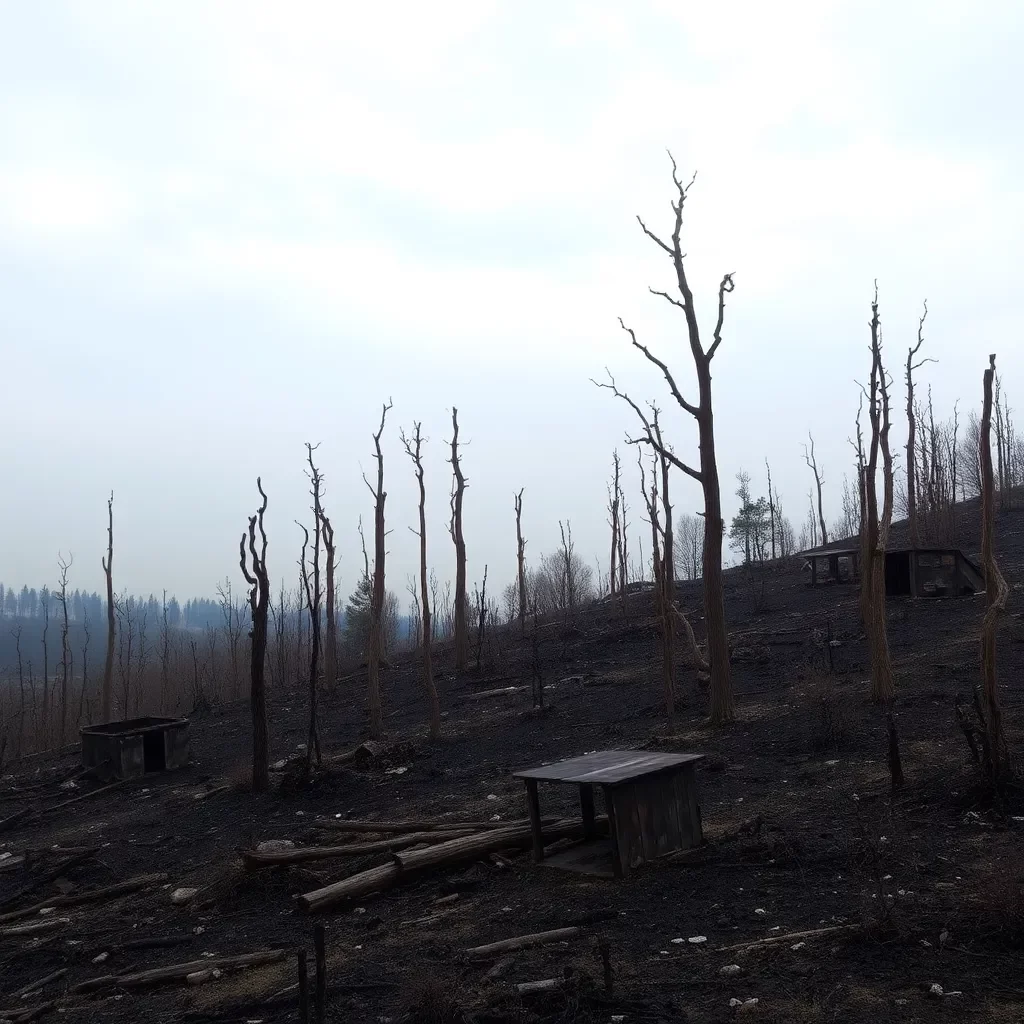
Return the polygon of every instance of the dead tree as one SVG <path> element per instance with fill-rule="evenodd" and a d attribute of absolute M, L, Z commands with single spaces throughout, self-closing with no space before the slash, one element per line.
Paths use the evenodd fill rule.
<path fill-rule="evenodd" d="M 993 541 L 995 510 L 995 494 L 991 450 L 991 436 L 995 358 L 992 353 L 989 368 L 984 372 L 980 457 L 982 477 L 982 560 L 986 583 L 987 607 L 982 626 L 981 649 L 985 720 L 991 777 L 994 785 L 999 782 L 1007 770 L 1006 742 L 1003 730 L 1001 706 L 997 686 L 996 663 L 996 631 L 998 620 L 1005 611 L 1009 590 L 996 562 Z"/>
<path fill-rule="evenodd" d="M 820 532 L 820 546 L 828 546 L 828 536 L 823 512 L 822 495 L 822 489 L 824 481 L 820 473 L 816 460 L 813 436 L 809 431 L 810 449 L 804 444 L 804 455 L 807 466 L 812 469 L 815 481 L 817 494 L 817 515 Z"/>
<path fill-rule="evenodd" d="M 451 464 L 453 468 L 453 486 L 451 498 L 451 519 L 449 528 L 456 550 L 456 568 L 454 610 L 454 628 L 455 668 L 457 672 L 465 672 L 468 662 L 468 645 L 466 571 L 466 550 L 463 529 L 463 502 L 467 481 L 462 472 L 459 453 L 459 428 L 457 416 L 457 409 L 453 407 L 452 412 L 453 434 L 451 444 Z"/>
<path fill-rule="evenodd" d="M 861 546 L 867 557 L 861 569 L 862 607 L 866 612 L 864 624 L 868 635 L 871 661 L 871 697 L 873 701 L 887 704 L 894 698 L 895 690 L 887 634 L 885 580 L 885 556 L 893 504 L 893 473 L 889 439 L 890 419 L 888 381 L 882 360 L 882 345 L 876 285 L 870 324 L 872 364 L 867 399 L 871 433 L 866 464 L 864 469 L 865 523 L 866 536 Z M 879 515 L 877 492 L 878 455 L 881 449 L 884 487 L 883 508 Z"/>
<path fill-rule="evenodd" d="M 325 554 L 325 626 L 324 649 L 324 674 L 325 682 L 328 687 L 333 687 L 337 678 L 337 627 L 335 586 L 336 564 L 336 552 L 333 527 L 327 514 L 321 510 L 321 525 Z"/>
<path fill-rule="evenodd" d="M 620 461 L 617 449 L 613 453 L 613 476 L 608 496 L 609 523 L 611 530 L 611 546 L 609 580 L 609 593 L 614 596 L 617 592 L 616 584 L 618 563 L 620 548 Z"/>
<path fill-rule="evenodd" d="M 630 336 L 633 346 L 661 371 L 677 404 L 695 419 L 698 427 L 700 462 L 699 470 L 683 462 L 649 431 L 636 442 L 650 444 L 673 465 L 701 484 L 704 498 L 705 538 L 703 560 L 704 606 L 711 680 L 710 691 L 710 716 L 712 724 L 721 724 L 734 718 L 734 706 L 725 618 L 722 570 L 722 551 L 724 528 L 715 445 L 711 380 L 711 363 L 721 343 L 726 295 L 734 290 L 733 274 L 724 274 L 719 286 L 717 320 L 711 343 L 705 348 L 701 340 L 695 305 L 686 271 L 681 239 L 684 206 L 690 185 L 682 184 L 673 158 L 672 175 L 677 197 L 672 203 L 674 221 L 670 243 L 666 243 L 638 218 L 641 228 L 672 260 L 680 299 L 666 292 L 651 290 L 684 313 L 690 348 L 698 380 L 699 403 L 693 404 L 683 397 L 668 366 L 637 340 L 633 331 L 621 324 Z"/>
<path fill-rule="evenodd" d="M 113 674 L 115 636 L 116 630 L 114 596 L 112 578 L 113 544 L 112 517 L 113 492 L 111 492 L 108 502 L 108 548 L 106 558 L 101 560 L 106 580 L 107 612 L 107 636 L 102 695 L 102 721 L 110 722 L 112 715 Z"/>
<path fill-rule="evenodd" d="M 300 523 L 304 536 L 300 566 L 300 574 L 310 621 L 310 646 L 309 695 L 310 714 L 304 774 L 306 780 L 311 775 L 314 754 L 318 765 L 321 763 L 321 754 L 318 723 L 318 669 L 321 644 L 321 607 L 322 595 L 320 569 L 320 551 L 322 531 L 322 475 L 313 460 L 313 453 L 319 446 L 307 442 L 307 458 L 313 503 L 312 510 L 314 514 L 314 536 L 311 580 L 306 555 L 309 539 L 308 530 Z"/>
<path fill-rule="evenodd" d="M 773 490 L 770 466 L 767 457 L 765 460 L 767 473 L 768 489 L 768 497 L 770 517 L 771 541 L 771 559 L 774 561 L 776 557 L 776 540 L 777 530 L 776 505 Z"/>
<path fill-rule="evenodd" d="M 390 399 L 383 407 L 379 428 L 373 436 L 377 466 L 377 479 L 376 488 L 372 487 L 364 474 L 363 479 L 374 498 L 375 506 L 375 554 L 371 593 L 368 651 L 368 698 L 370 718 L 370 733 L 372 738 L 380 739 L 383 734 L 383 722 L 381 700 L 380 676 L 382 657 L 382 620 L 385 592 L 385 504 L 387 495 L 384 489 L 383 457 L 380 443 L 385 424 L 387 412 L 393 407 Z"/>
<path fill-rule="evenodd" d="M 420 589 L 421 621 L 420 638 L 422 657 L 422 676 L 429 703 L 429 734 L 431 741 L 440 737 L 441 722 L 438 695 L 433 675 L 431 651 L 432 629 L 432 616 L 428 572 L 426 531 L 424 470 L 422 460 L 422 448 L 423 440 L 420 422 L 415 422 L 411 441 L 402 431 L 400 437 L 404 447 L 414 464 L 419 490 L 419 531 L 413 531 L 420 539 Z"/>
<path fill-rule="evenodd" d="M 925 300 L 923 312 L 919 320 L 917 343 L 909 348 L 906 365 L 908 434 L 906 449 L 907 503 L 909 538 L 911 549 L 917 549 L 920 544 L 920 537 L 917 508 L 916 471 L 915 458 L 916 426 L 913 372 L 934 359 L 925 358 L 915 364 L 913 360 L 923 345 L 923 327 L 928 311 Z"/>
<path fill-rule="evenodd" d="M 268 635 L 268 617 L 270 601 L 270 584 L 266 563 L 267 539 L 264 526 L 264 517 L 268 500 L 258 476 L 257 485 L 262 501 L 255 516 L 248 517 L 248 545 L 252 566 L 251 573 L 247 566 L 246 553 L 246 533 L 242 534 L 239 549 L 241 571 L 250 588 L 249 601 L 251 616 L 251 634 L 250 697 L 253 732 L 252 788 L 254 792 L 266 792 L 269 788 L 269 749 L 265 683 L 265 670 Z M 256 538 L 257 525 L 260 533 L 260 551 L 257 553 Z"/>
<path fill-rule="evenodd" d="M 662 655 L 663 683 L 666 700 L 666 714 L 671 718 L 674 713 L 675 667 L 675 570 L 673 511 L 669 496 L 670 462 L 663 453 L 659 451 L 658 456 L 661 478 L 662 523 L 660 527 L 662 540 L 661 572 L 656 578 L 661 596 L 659 613 L 662 632 Z M 655 438 L 663 451 L 665 447 L 661 433 L 658 407 L 652 407 L 652 426 Z"/>
<path fill-rule="evenodd" d="M 525 550 L 526 542 L 523 537 L 521 520 L 522 514 L 522 497 L 524 489 L 521 489 L 515 496 L 516 530 L 517 538 L 517 555 L 518 613 L 521 635 L 525 635 L 525 625 L 527 606 L 525 560 Z"/>
<path fill-rule="evenodd" d="M 479 675 L 481 670 L 482 652 L 485 633 L 487 615 L 486 594 L 488 567 L 485 563 L 482 588 L 477 592 L 476 599 L 478 614 L 478 622 L 476 652 L 476 671 Z"/>
<path fill-rule="evenodd" d="M 66 741 L 66 728 L 68 697 L 68 685 L 72 659 L 69 641 L 69 621 L 67 599 L 67 593 L 68 571 L 73 562 L 73 555 L 69 555 L 68 561 L 59 555 L 58 559 L 60 592 L 59 597 L 62 613 L 61 636 L 61 701 L 60 724 L 60 744 L 63 748 Z"/>

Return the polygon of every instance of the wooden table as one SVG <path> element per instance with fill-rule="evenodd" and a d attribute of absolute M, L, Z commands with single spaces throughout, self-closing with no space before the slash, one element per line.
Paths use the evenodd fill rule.
<path fill-rule="evenodd" d="M 513 773 L 525 782 L 533 839 L 533 857 L 538 863 L 545 858 L 538 788 L 539 781 L 579 785 L 585 840 L 597 840 L 594 798 L 594 786 L 601 786 L 608 817 L 613 874 L 620 878 L 640 864 L 671 852 L 698 846 L 702 841 L 701 815 L 697 797 L 694 767 L 704 755 L 659 753 L 633 750 L 599 751 L 562 761 Z"/>

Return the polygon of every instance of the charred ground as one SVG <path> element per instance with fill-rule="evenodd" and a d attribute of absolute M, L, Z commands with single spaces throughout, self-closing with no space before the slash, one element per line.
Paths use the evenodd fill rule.
<path fill-rule="evenodd" d="M 889 601 L 889 635 L 898 688 L 897 712 L 906 788 L 890 798 L 884 717 L 867 699 L 867 652 L 852 588 L 809 588 L 797 562 L 764 575 L 727 572 L 727 607 L 739 720 L 721 731 L 704 726 L 705 697 L 692 670 L 680 671 L 676 720 L 662 717 L 654 625 L 646 596 L 595 606 L 572 623 L 545 623 L 540 648 L 548 708 L 531 708 L 532 643 L 513 630 L 491 642 L 490 669 L 454 680 L 449 651 L 435 660 L 444 716 L 441 742 L 425 742 L 426 701 L 412 659 L 384 674 L 386 752 L 319 775 L 309 788 L 297 788 L 285 771 L 269 796 L 246 792 L 251 730 L 247 705 L 226 706 L 192 720 L 193 764 L 179 772 L 146 777 L 62 808 L 56 805 L 99 788 L 88 778 L 62 789 L 78 765 L 76 752 L 24 760 L 0 781 L 0 820 L 33 809 L 0 834 L 0 914 L 53 899 L 55 911 L 0 925 L 0 1020 L 14 1007 L 71 1019 L 296 1020 L 296 996 L 269 998 L 295 981 L 294 948 L 311 948 L 312 920 L 297 910 L 294 896 L 388 859 L 386 853 L 246 874 L 236 852 L 273 838 L 321 845 L 342 840 L 315 827 L 319 818 L 480 820 L 521 818 L 526 806 L 513 769 L 605 747 L 650 747 L 707 754 L 698 776 L 707 846 L 698 853 L 643 868 L 625 882 L 606 881 L 534 866 L 527 855 L 434 872 L 325 916 L 330 978 L 328 1020 L 519 1021 L 720 1021 L 739 1015 L 774 1021 L 1024 1020 L 1024 870 L 1021 866 L 1024 808 L 985 801 L 954 713 L 955 696 L 969 697 L 979 677 L 977 646 L 984 599 Z M 1011 754 L 1024 750 L 1024 628 L 1019 607 L 1024 551 L 1020 518 L 1000 517 L 997 551 L 1014 596 L 1000 635 L 999 666 Z M 288 950 L 282 962 L 229 974 L 202 986 L 100 987 L 93 993 L 67 995 L 67 988 L 96 977 L 269 948 Z M 348 751 L 366 737 L 365 677 L 356 675 L 321 697 L 324 751 Z M 306 740 L 306 690 L 270 695 L 271 757 L 284 759 Z M 586 925 L 582 938 L 478 964 L 464 957 L 467 946 L 575 923 Z M 60 907 L 57 900 L 153 872 L 168 878 L 120 898 Z M 859 930 L 729 952 L 723 947 L 838 924 L 863 925 Z M 512 996 L 512 983 L 566 975 L 570 985 L 535 999 Z M 604 992 L 597 938 L 609 942 L 615 991 Z M 50 880 L 67 855 L 53 846 L 100 849 Z M 3 935 L 3 927 L 69 918 L 36 935 Z M 24 1000 L 13 993 L 60 969 L 68 973 Z M 544 806 L 576 813 L 569 796 L 551 788 Z M 194 899 L 175 907 L 169 894 L 182 886 L 200 890 Z M 683 585 L 683 605 L 699 608 L 699 585 Z M 481 690 L 519 686 L 509 694 L 473 700 Z M 733 1009 L 730 999 L 759 1001 Z"/>

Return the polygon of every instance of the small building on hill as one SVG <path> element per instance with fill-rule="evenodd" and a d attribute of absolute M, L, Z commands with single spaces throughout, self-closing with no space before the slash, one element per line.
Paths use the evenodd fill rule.
<path fill-rule="evenodd" d="M 886 551 L 885 578 L 886 593 L 890 596 L 933 597 L 970 596 L 985 590 L 984 576 L 980 568 L 958 548 L 898 548 Z M 810 569 L 812 586 L 831 583 L 852 583 L 860 580 L 860 549 L 855 547 L 843 548 L 818 548 L 801 553 Z"/>

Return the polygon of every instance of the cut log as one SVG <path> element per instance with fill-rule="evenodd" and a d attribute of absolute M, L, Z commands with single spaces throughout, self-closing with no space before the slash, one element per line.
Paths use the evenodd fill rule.
<path fill-rule="evenodd" d="M 335 846 L 298 848 L 287 850 L 263 852 L 238 850 L 247 870 L 253 870 L 352 856 L 398 850 L 423 843 L 434 844 L 475 834 L 472 830 L 423 832 L 395 836 L 391 839 Z"/>
<path fill-rule="evenodd" d="M 471 693 L 465 695 L 465 700 L 480 700 L 515 694 L 526 689 L 526 686 L 510 686 L 501 688 L 493 689 Z"/>
<path fill-rule="evenodd" d="M 263 965 L 279 961 L 285 957 L 285 949 L 273 949 L 237 955 L 212 958 L 152 969 L 118 976 L 115 980 L 117 985 L 127 988 L 139 988 L 158 984 L 168 981 L 182 980 L 191 974 L 203 971 L 224 970 Z"/>
<path fill-rule="evenodd" d="M 53 972 L 22 987 L 10 994 L 9 998 L 16 999 L 35 994 L 40 991 L 48 985 L 66 976 L 68 972 L 66 968 L 62 968 Z"/>
<path fill-rule="evenodd" d="M 807 939 L 860 931 L 862 927 L 860 924 L 850 924 L 776 935 L 718 948 L 716 952 L 751 950 L 784 943 L 788 941 L 801 941 Z"/>
<path fill-rule="evenodd" d="M 480 959 L 546 944 L 570 940 L 579 936 L 582 930 L 578 927 L 567 927 L 537 933 L 527 934 L 467 949 L 466 954 L 474 959 Z"/>
<path fill-rule="evenodd" d="M 0 915 L 0 923 L 22 919 L 32 915 L 47 907 L 66 907 L 113 898 L 138 891 L 149 886 L 166 882 L 168 877 L 166 873 L 139 876 L 102 888 L 81 893 L 60 896 L 23 908 Z"/>
<path fill-rule="evenodd" d="M 385 890 L 396 884 L 404 876 L 435 867 L 448 867 L 486 856 L 494 852 L 510 849 L 525 849 L 533 843 L 530 825 L 515 825 L 444 842 L 422 849 L 395 853 L 392 863 L 365 871 L 298 897 L 300 905 L 308 912 L 318 912 L 337 905 L 347 899 Z M 583 836 L 583 822 L 579 819 L 566 819 L 544 827 L 544 837 L 547 842 Z M 607 818 L 597 818 L 598 829 L 607 828 Z"/>
<path fill-rule="evenodd" d="M 52 918 L 26 925 L 18 925 L 0 928 L 0 937 L 15 937 L 31 935 L 59 929 L 70 922 L 69 918 L 63 917 L 61 918 Z"/>
<path fill-rule="evenodd" d="M 554 979 L 547 979 L 521 983 L 514 985 L 514 989 L 517 995 L 522 996 L 527 995 L 538 994 L 560 990 L 565 984 L 565 979 L 559 978 Z"/>

